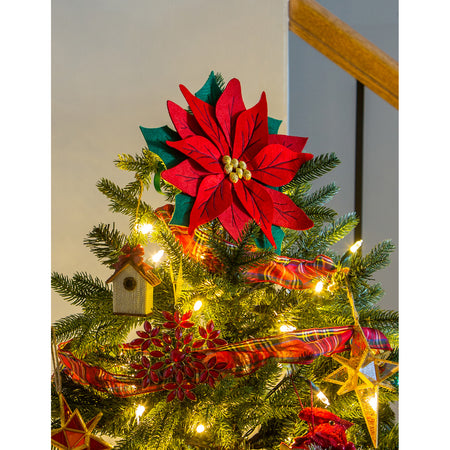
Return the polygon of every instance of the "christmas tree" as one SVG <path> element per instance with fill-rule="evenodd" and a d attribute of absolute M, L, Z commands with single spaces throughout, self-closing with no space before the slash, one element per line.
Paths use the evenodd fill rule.
<path fill-rule="evenodd" d="M 391 404 L 398 400 L 398 313 L 377 308 L 383 288 L 372 280 L 374 272 L 387 266 L 394 246 L 389 240 L 364 253 L 360 241 L 341 256 L 332 246 L 350 233 L 359 222 L 354 212 L 341 217 L 325 204 L 339 191 L 335 183 L 313 190 L 313 181 L 340 164 L 335 153 L 314 156 L 303 151 L 308 139 L 277 134 L 280 121 L 268 116 L 265 93 L 253 108 L 245 108 L 238 79 L 226 84 L 221 76 L 213 73 L 195 95 L 181 85 L 187 108 L 168 102 L 168 108 L 174 127 L 140 128 L 148 146 L 138 155 L 121 154 L 115 162 L 117 168 L 130 172 L 130 181 L 124 188 L 102 178 L 97 187 L 108 198 L 111 211 L 129 216 L 129 231 L 118 230 L 114 224 L 96 224 L 83 242 L 112 272 L 107 281 L 81 271 L 70 278 L 54 271 L 51 287 L 67 301 L 82 308 L 82 312 L 61 319 L 53 324 L 54 366 L 52 389 L 52 445 L 56 448 L 111 448 L 98 434 L 114 438 L 114 449 L 277 449 L 281 448 L 342 449 L 398 448 L 398 426 Z M 146 191 L 154 188 L 167 198 L 168 205 L 156 209 L 146 202 Z M 160 245 L 159 260 L 146 252 L 150 242 Z"/>

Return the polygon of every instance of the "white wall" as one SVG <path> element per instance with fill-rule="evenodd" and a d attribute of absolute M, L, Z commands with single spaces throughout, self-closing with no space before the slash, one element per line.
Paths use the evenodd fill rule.
<path fill-rule="evenodd" d="M 166 100 L 170 99 L 181 104 L 186 104 L 177 86 L 181 83 L 194 91 L 201 87 L 211 70 L 220 71 L 227 80 L 235 76 L 242 81 L 244 101 L 248 107 L 257 102 L 262 90 L 267 92 L 270 116 L 287 121 L 287 51 L 288 21 L 287 0 L 57 0 L 52 2 L 52 270 L 69 275 L 82 270 L 106 280 L 110 273 L 82 244 L 84 237 L 98 223 L 115 221 L 122 230 L 127 231 L 128 220 L 108 212 L 107 199 L 96 190 L 96 182 L 103 176 L 121 185 L 131 181 L 129 175 L 115 168 L 112 162 L 119 153 L 138 153 L 145 144 L 138 126 L 156 127 L 171 123 L 166 110 Z M 52 293 L 52 321 L 77 310 Z M 164 198 L 156 194 L 151 198 L 147 195 L 145 200 L 154 205 L 164 204 Z"/>
<path fill-rule="evenodd" d="M 341 161 L 340 165 L 319 182 L 317 186 L 333 181 L 342 188 L 330 205 L 341 215 L 354 211 L 355 116 L 356 82 L 353 78 L 290 31 L 289 38 L 289 134 L 311 137 L 307 145 L 309 153 L 317 154 L 335 152 Z M 365 100 L 363 190 L 363 227 L 364 253 L 383 240 L 390 239 L 398 246 L 398 111 L 369 90 L 365 88 Z M 322 5 L 398 61 L 398 4 L 396 0 L 319 0 Z M 376 273 L 376 280 L 381 282 L 386 292 L 379 306 L 391 309 L 398 309 L 398 248 L 392 257 L 390 267 Z M 342 249 L 352 244 L 353 239 L 351 235 L 335 247 Z"/>

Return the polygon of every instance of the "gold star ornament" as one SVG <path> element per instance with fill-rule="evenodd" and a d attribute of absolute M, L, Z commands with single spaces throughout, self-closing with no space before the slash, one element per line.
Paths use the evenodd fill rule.
<path fill-rule="evenodd" d="M 360 336 L 360 333 L 356 332 L 352 342 L 350 358 L 345 358 L 340 355 L 334 355 L 331 357 L 342 365 L 339 368 L 327 376 L 324 380 L 341 386 L 337 392 L 340 395 L 353 391 L 355 391 L 371 437 L 374 447 L 377 448 L 378 444 L 378 392 L 380 387 L 393 391 L 394 387 L 391 384 L 384 381 L 398 371 L 398 363 L 383 359 L 385 354 L 376 354 L 368 345 L 364 337 Z"/>
<path fill-rule="evenodd" d="M 100 413 L 88 422 L 85 423 L 78 410 L 72 411 L 61 393 L 59 396 L 61 412 L 61 428 L 52 431 L 51 438 L 52 445 L 59 449 L 66 450 L 107 450 L 113 448 L 102 439 L 92 434 L 94 428 L 101 418 L 102 413 Z"/>

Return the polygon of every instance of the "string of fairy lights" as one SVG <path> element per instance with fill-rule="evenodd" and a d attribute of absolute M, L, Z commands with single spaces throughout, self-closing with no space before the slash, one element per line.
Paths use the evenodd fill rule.
<path fill-rule="evenodd" d="M 326 407 L 330 406 L 330 402 L 322 390 L 309 380 L 307 380 L 316 398 Z M 152 223 L 136 223 L 134 230 L 139 233 L 146 235 L 151 235 L 154 230 Z M 156 265 L 161 261 L 164 255 L 164 250 L 160 250 L 147 258 L 147 262 L 152 262 Z M 140 404 L 136 408 L 135 415 L 137 424 L 139 425 L 140 420 L 146 409 L 144 405 Z M 278 330 L 283 333 L 295 331 L 296 327 L 289 324 L 281 324 Z M 352 245 L 351 245 L 348 251 L 352 254 L 356 253 L 363 243 L 363 240 L 359 240 Z M 314 290 L 316 294 L 320 294 L 326 286 L 323 280 L 319 280 L 316 284 Z M 205 425 L 198 421 L 194 427 L 197 434 L 201 434 L 206 430 Z M 375 411 L 377 411 L 378 405 L 378 400 L 375 395 L 373 398 L 369 399 L 369 403 Z M 193 311 L 198 311 L 202 308 L 203 304 L 202 300 L 197 299 L 193 306 Z M 336 288 L 334 279 L 326 287 L 331 293 Z"/>

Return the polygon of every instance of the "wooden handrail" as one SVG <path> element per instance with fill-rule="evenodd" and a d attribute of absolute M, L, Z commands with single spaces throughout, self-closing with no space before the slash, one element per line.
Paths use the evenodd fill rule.
<path fill-rule="evenodd" d="M 392 58 L 314 0 L 290 0 L 289 9 L 289 26 L 292 31 L 343 69 L 393 106 L 398 109 L 398 62 Z"/>

